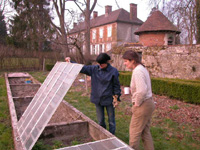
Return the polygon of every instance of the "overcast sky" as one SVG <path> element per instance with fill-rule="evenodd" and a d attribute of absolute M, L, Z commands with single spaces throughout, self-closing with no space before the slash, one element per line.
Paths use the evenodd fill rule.
<path fill-rule="evenodd" d="M 146 21 L 147 18 L 149 14 L 150 10 L 150 8 L 148 8 L 148 1 L 146 0 L 116 0 L 119 6 L 119 7 L 124 9 L 128 11 L 129 13 L 130 11 L 130 3 L 138 4 L 137 5 L 137 14 L 138 18 L 142 20 L 142 21 Z M 105 13 L 105 6 L 107 5 L 111 5 L 112 7 L 112 11 L 117 10 L 115 9 L 119 9 L 115 1 L 115 0 L 99 0 L 98 4 L 95 8 L 95 11 L 99 11 L 100 14 L 98 15 L 101 15 Z"/>
<path fill-rule="evenodd" d="M 119 7 L 124 9 L 130 12 L 130 3 L 138 4 L 137 5 L 137 14 L 138 18 L 145 22 L 150 12 L 151 8 L 149 7 L 148 6 L 148 2 L 149 0 L 102 0 L 98 0 L 97 4 L 94 10 L 98 12 L 98 16 L 105 14 L 105 6 L 107 5 L 111 5 L 112 7 L 112 11 L 119 9 Z M 71 1 L 69 1 L 66 3 L 66 7 L 69 9 L 77 10 L 78 12 L 79 8 Z M 6 20 L 7 21 L 13 13 L 13 11 L 12 12 L 12 13 L 5 14 Z M 7 10 L 12 10 L 10 7 L 7 7 Z M 56 21 L 54 22 L 57 22 L 57 20 L 55 19 Z M 116 2 L 116 1 L 117 1 L 117 5 Z"/>
<path fill-rule="evenodd" d="M 142 21 L 146 21 L 147 18 L 149 14 L 151 9 L 148 6 L 148 0 L 104 0 L 98 0 L 97 4 L 94 10 L 98 12 L 98 16 L 103 15 L 101 14 L 105 14 L 105 6 L 107 5 L 111 5 L 112 7 L 112 11 L 119 9 L 118 7 L 119 6 L 119 7 L 124 9 L 128 11 L 129 13 L 130 11 L 130 3 L 138 4 L 137 5 L 137 14 L 138 18 L 142 20 Z M 67 8 L 73 9 L 77 9 L 78 11 L 78 7 L 73 3 L 75 2 L 68 1 L 67 4 Z M 116 5 L 116 1 L 117 1 L 117 3 Z M 118 6 L 117 5 L 118 4 Z"/>

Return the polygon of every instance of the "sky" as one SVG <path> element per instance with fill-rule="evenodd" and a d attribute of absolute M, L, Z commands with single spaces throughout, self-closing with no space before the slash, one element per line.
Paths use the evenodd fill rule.
<path fill-rule="evenodd" d="M 111 5 L 112 7 L 112 11 L 119 9 L 119 7 L 124 9 L 130 12 L 130 3 L 138 4 L 137 5 L 137 14 L 138 18 L 144 22 L 145 22 L 152 8 L 148 7 L 148 0 L 104 0 L 98 0 L 94 10 L 98 12 L 98 16 L 105 14 L 105 6 L 107 5 Z M 68 1 L 66 4 L 67 9 L 71 9 L 75 10 L 80 11 L 78 7 L 75 5 L 73 1 Z M 11 15 L 10 12 L 9 14 L 5 14 L 6 20 L 7 22 L 9 17 L 10 19 Z M 12 10 L 10 7 L 7 7 L 8 10 Z M 12 12 L 12 14 L 14 14 L 13 11 Z M 53 22 L 57 22 L 56 20 Z M 116 1 L 117 1 L 117 3 L 116 5 Z M 117 5 L 118 4 L 118 7 Z"/>
<path fill-rule="evenodd" d="M 107 5 L 111 5 L 112 7 L 112 11 L 119 9 L 118 6 L 128 11 L 129 13 L 130 11 L 130 3 L 138 4 L 137 5 L 137 15 L 140 20 L 145 21 L 146 21 L 147 18 L 151 10 L 148 6 L 148 0 L 102 0 L 98 0 L 97 5 L 95 7 L 94 11 L 96 11 L 98 12 L 98 16 L 105 14 L 105 6 Z M 74 9 L 78 10 L 78 7 L 73 3 L 75 2 L 68 1 L 67 4 L 67 8 Z M 118 5 L 117 7 L 116 1 L 117 1 Z"/>
<path fill-rule="evenodd" d="M 138 4 L 137 5 L 137 14 L 138 18 L 142 20 L 142 21 L 146 21 L 147 18 L 149 14 L 151 9 L 149 7 L 148 9 L 148 4 L 147 0 L 117 0 L 117 2 L 120 8 L 122 8 L 128 11 L 129 13 L 130 11 L 130 3 Z M 119 9 L 115 1 L 116 0 L 101 0 L 97 3 L 100 4 L 95 7 L 95 11 L 99 11 L 99 14 L 101 11 L 101 14 L 98 15 L 106 14 L 105 13 L 105 6 L 107 5 L 111 5 L 112 7 L 112 11 Z"/>

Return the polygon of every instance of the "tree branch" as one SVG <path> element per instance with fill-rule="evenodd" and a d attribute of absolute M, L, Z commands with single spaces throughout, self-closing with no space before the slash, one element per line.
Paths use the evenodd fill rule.
<path fill-rule="evenodd" d="M 81 12 L 85 14 L 84 10 L 82 10 L 82 9 L 75 0 L 74 2 L 78 7 L 81 11 Z"/>
<path fill-rule="evenodd" d="M 120 8 L 118 4 L 117 0 L 115 0 L 115 2 L 118 8 Z"/>
<path fill-rule="evenodd" d="M 58 5 L 57 4 L 57 0 L 53 0 L 53 3 L 55 7 L 57 15 L 60 17 L 61 15 L 59 11 Z"/>
<path fill-rule="evenodd" d="M 91 9 L 90 10 L 90 15 L 92 13 L 93 9 L 94 9 L 97 2 L 97 0 L 94 0 L 94 2 Z"/>

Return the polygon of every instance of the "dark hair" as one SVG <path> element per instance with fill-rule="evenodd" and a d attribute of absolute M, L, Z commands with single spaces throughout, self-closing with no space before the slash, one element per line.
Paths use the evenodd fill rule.
<path fill-rule="evenodd" d="M 97 56 L 96 60 L 99 64 L 103 64 L 109 62 L 107 61 L 111 59 L 109 55 L 105 53 L 101 53 Z"/>
<path fill-rule="evenodd" d="M 130 61 L 133 60 L 138 64 L 142 64 L 144 66 L 141 62 L 141 60 L 139 54 L 137 52 L 130 50 L 129 50 L 125 52 L 122 57 L 124 59 L 126 59 Z"/>

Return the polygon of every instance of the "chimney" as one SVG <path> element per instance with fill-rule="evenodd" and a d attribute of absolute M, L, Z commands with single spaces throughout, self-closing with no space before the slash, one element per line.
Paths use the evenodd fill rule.
<path fill-rule="evenodd" d="M 73 28 L 74 28 L 78 25 L 77 24 L 75 21 L 73 24 Z"/>
<path fill-rule="evenodd" d="M 130 6 L 130 20 L 133 20 L 137 18 L 137 4 L 135 4 L 131 3 Z"/>
<path fill-rule="evenodd" d="M 107 17 L 108 16 L 111 11 L 112 13 L 112 6 L 107 5 L 106 7 L 105 5 L 105 16 Z"/>
<path fill-rule="evenodd" d="M 93 11 L 93 19 L 97 17 L 98 16 L 98 12 L 97 11 Z"/>

